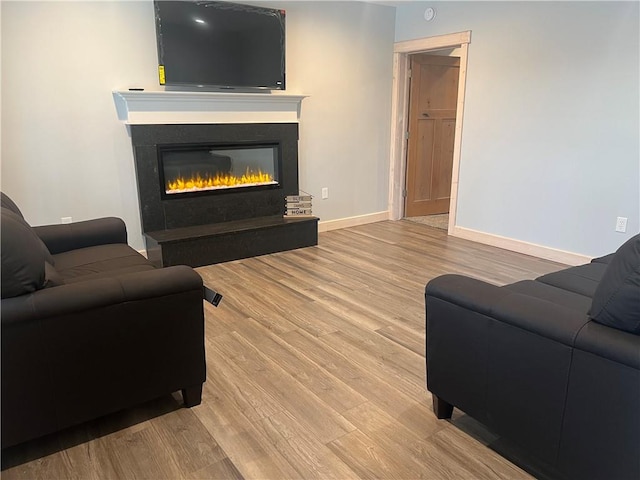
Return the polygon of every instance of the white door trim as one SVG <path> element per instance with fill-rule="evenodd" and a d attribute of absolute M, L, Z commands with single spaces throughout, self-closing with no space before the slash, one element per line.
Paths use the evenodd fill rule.
<path fill-rule="evenodd" d="M 394 51 L 391 136 L 389 196 L 389 211 L 391 220 L 398 220 L 402 218 L 404 213 L 404 201 L 403 192 L 405 188 L 406 174 L 406 154 L 407 144 L 405 135 L 408 130 L 408 112 L 409 78 L 408 73 L 409 55 L 447 48 L 459 47 L 460 66 L 454 146 L 451 193 L 448 232 L 451 233 L 456 222 L 457 195 L 465 93 L 468 45 L 471 40 L 471 31 L 465 31 L 456 33 L 394 43 Z"/>

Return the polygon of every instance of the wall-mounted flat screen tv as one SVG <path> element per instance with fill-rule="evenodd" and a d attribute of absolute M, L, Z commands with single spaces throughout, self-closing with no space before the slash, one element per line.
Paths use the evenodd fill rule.
<path fill-rule="evenodd" d="M 285 11 L 281 10 L 227 2 L 186 0 L 180 1 L 154 0 L 160 84 L 171 86 L 217 87 L 227 89 L 254 89 L 285 90 Z"/>

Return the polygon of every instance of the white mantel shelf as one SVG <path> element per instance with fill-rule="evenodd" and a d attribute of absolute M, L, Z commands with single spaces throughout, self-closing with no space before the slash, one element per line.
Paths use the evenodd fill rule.
<path fill-rule="evenodd" d="M 306 95 L 292 94 L 278 92 L 274 93 L 189 92 L 169 91 L 138 91 L 121 90 L 112 92 L 119 120 L 131 125 L 140 124 L 228 123 L 287 123 L 299 121 L 301 104 Z"/>

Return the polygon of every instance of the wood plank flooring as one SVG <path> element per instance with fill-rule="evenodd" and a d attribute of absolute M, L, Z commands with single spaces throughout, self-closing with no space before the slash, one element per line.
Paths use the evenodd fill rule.
<path fill-rule="evenodd" d="M 531 476 L 486 446 L 497 438 L 475 421 L 455 410 L 453 421 L 438 421 L 432 413 L 430 396 L 425 387 L 424 343 L 425 339 L 424 286 L 428 280 L 442 273 L 464 273 L 500 285 L 562 269 L 559 264 L 449 237 L 442 230 L 406 221 L 387 221 L 319 234 L 319 246 L 198 268 L 207 285 L 225 295 L 219 309 L 206 304 L 206 347 L 208 376 L 201 405 L 191 409 L 180 408 L 181 396 L 177 393 L 2 452 L 2 479 L 281 479 L 288 478 L 321 479 L 387 478 L 392 479 L 525 479 Z"/>

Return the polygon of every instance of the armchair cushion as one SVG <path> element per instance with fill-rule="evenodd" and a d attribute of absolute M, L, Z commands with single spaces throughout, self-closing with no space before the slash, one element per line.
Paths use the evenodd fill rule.
<path fill-rule="evenodd" d="M 44 287 L 45 281 L 45 250 L 40 239 L 19 215 L 9 209 L 2 207 L 1 212 L 1 283 L 1 298 L 9 298 L 36 291 Z"/>
<path fill-rule="evenodd" d="M 108 245 L 99 245 L 73 250 L 55 255 L 56 265 L 56 270 L 64 280 L 64 283 L 73 283 L 115 276 L 129 273 L 156 269 L 153 265 L 145 258 L 126 244 L 110 244 Z"/>
<path fill-rule="evenodd" d="M 590 315 L 593 320 L 601 324 L 640 335 L 640 235 L 636 235 L 623 244 L 617 251 L 608 266 L 594 294 Z"/>

